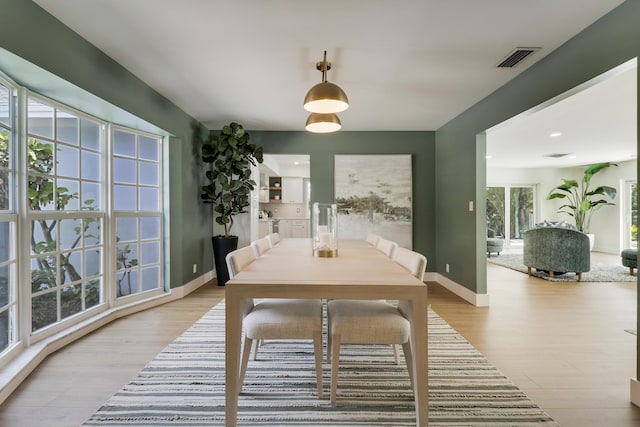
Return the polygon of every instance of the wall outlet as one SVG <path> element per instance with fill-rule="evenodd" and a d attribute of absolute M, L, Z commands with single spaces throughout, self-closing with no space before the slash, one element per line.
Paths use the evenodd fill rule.
<path fill-rule="evenodd" d="M 450 267 L 448 263 L 446 264 L 445 265 L 445 272 L 448 273 L 450 272 Z"/>
<path fill-rule="evenodd" d="M 197 264 L 193 264 L 193 272 L 194 274 L 197 273 Z"/>
<path fill-rule="evenodd" d="M 471 213 L 474 209 L 474 203 L 473 201 L 469 201 L 469 210 Z"/>

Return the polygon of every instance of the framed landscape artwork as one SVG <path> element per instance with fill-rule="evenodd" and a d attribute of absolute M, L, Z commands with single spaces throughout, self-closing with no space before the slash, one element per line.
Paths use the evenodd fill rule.
<path fill-rule="evenodd" d="M 338 238 L 346 238 L 365 239 L 368 233 L 375 233 L 386 239 L 396 242 L 399 246 L 412 249 L 412 174 L 411 155 L 335 155 L 334 160 L 335 199 L 338 211 Z"/>

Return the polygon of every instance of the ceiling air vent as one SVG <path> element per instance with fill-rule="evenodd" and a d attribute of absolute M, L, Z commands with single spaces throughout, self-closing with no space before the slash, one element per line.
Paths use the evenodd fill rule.
<path fill-rule="evenodd" d="M 512 68 L 514 67 L 530 55 L 540 49 L 539 47 L 517 47 L 504 58 L 497 66 L 499 68 Z"/>
<path fill-rule="evenodd" d="M 550 154 L 544 155 L 544 157 L 555 158 L 561 158 L 569 155 L 571 153 L 552 153 Z"/>

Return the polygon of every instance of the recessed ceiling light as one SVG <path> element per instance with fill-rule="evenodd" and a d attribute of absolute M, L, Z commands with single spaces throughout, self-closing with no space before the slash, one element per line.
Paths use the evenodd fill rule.
<path fill-rule="evenodd" d="M 487 155 L 486 154 L 485 159 L 491 159 L 494 157 L 491 155 Z"/>
<path fill-rule="evenodd" d="M 553 138 L 561 136 L 563 134 L 560 132 L 554 132 L 549 135 L 549 136 Z"/>
<path fill-rule="evenodd" d="M 578 156 L 574 155 L 569 155 L 568 158 L 570 159 L 574 159 Z"/>

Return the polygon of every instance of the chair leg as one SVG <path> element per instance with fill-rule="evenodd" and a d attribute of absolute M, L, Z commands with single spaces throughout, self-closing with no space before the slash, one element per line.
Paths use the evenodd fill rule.
<path fill-rule="evenodd" d="M 242 355 L 241 368 L 238 380 L 238 391 L 241 392 L 246 372 L 249 356 L 251 352 L 252 342 L 254 340 L 245 337 L 244 347 L 243 350 Z"/>
<path fill-rule="evenodd" d="M 531 267 L 527 267 L 528 271 L 528 275 L 531 276 L 531 270 L 532 268 Z"/>
<path fill-rule="evenodd" d="M 331 362 L 332 340 L 331 327 L 329 323 L 328 322 L 327 341 L 326 358 L 326 362 L 329 363 Z"/>
<path fill-rule="evenodd" d="M 400 359 L 398 346 L 395 344 L 391 344 L 393 349 L 395 360 L 395 364 L 398 365 L 400 364 Z"/>
<path fill-rule="evenodd" d="M 413 374 L 413 367 L 411 347 L 410 342 L 409 342 L 402 344 L 403 351 L 405 356 L 405 358 L 407 365 L 408 372 L 410 379 L 412 389 L 414 389 Z"/>
<path fill-rule="evenodd" d="M 253 348 L 253 360 L 257 360 L 258 347 L 262 345 L 263 344 L 263 340 L 255 340 L 255 342 Z"/>
<path fill-rule="evenodd" d="M 578 272 L 577 275 L 578 279 L 576 280 L 579 282 L 581 282 L 582 278 L 582 272 Z"/>
<path fill-rule="evenodd" d="M 340 336 L 338 335 L 333 336 L 332 349 L 331 374 L 331 380 L 330 401 L 332 405 L 335 405 L 337 388 L 338 371 L 339 365 L 340 343 Z"/>
<path fill-rule="evenodd" d="M 314 345 L 314 352 L 315 360 L 316 376 L 318 395 L 318 399 L 323 399 L 323 385 L 322 381 L 323 373 L 322 358 L 323 360 L 322 347 L 322 331 L 315 332 L 313 337 Z"/>

